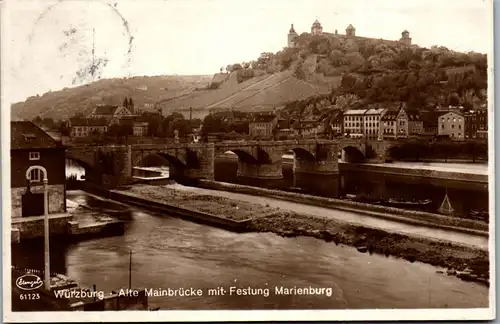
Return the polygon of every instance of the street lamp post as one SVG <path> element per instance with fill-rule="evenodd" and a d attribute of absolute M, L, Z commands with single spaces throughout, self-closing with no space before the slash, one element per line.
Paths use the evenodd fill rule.
<path fill-rule="evenodd" d="M 31 171 L 36 170 L 34 169 L 41 171 L 43 174 L 43 176 L 44 204 L 44 257 L 44 281 L 46 290 L 50 291 L 50 260 L 49 237 L 49 212 L 48 189 L 48 182 L 47 171 L 44 167 L 40 166 L 30 166 L 26 172 L 26 179 L 31 182 L 31 176 L 30 178 Z"/>
<path fill-rule="evenodd" d="M 45 246 L 44 250 L 45 258 L 45 267 L 44 271 L 45 277 L 45 287 L 47 291 L 50 291 L 50 261 L 49 238 L 49 233 L 48 198 L 48 179 L 45 171 L 43 180 L 44 192 L 44 236 Z"/>

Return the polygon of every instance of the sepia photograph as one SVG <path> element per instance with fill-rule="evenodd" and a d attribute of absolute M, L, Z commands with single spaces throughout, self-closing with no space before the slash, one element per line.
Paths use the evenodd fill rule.
<path fill-rule="evenodd" d="M 254 0 L 3 0 L 1 5 L 1 105 L 4 322 L 136 321 L 407 320 L 486 320 L 495 318 L 495 218 L 493 88 L 493 0 L 432 1 L 428 0 Z"/>

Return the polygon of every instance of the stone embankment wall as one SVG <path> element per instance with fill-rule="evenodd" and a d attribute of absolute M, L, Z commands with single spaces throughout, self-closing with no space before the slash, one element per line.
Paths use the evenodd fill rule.
<path fill-rule="evenodd" d="M 200 180 L 197 186 L 210 189 L 222 190 L 262 196 L 311 205 L 355 212 L 406 223 L 446 229 L 475 234 L 484 236 L 488 236 L 489 227 L 488 224 L 472 220 L 417 211 L 413 211 L 377 205 L 367 204 L 332 198 L 327 198 L 267 189 L 206 180 Z"/>
<path fill-rule="evenodd" d="M 107 195 L 107 198 L 112 199 L 126 203 L 140 206 L 151 210 L 158 211 L 179 216 L 183 218 L 190 219 L 201 223 L 208 224 L 236 231 L 244 231 L 246 228 L 250 220 L 244 220 L 240 221 L 193 210 L 170 205 L 168 203 L 157 201 L 153 199 L 146 198 L 130 193 L 119 192 L 114 190 L 110 190 Z"/>
<path fill-rule="evenodd" d="M 11 240 L 17 239 L 20 240 L 36 238 L 44 236 L 44 216 L 36 216 L 32 217 L 12 219 L 13 236 Z M 72 220 L 73 216 L 66 214 L 59 215 L 51 215 L 49 221 L 50 235 L 66 235 L 68 230 L 68 222 Z"/>
<path fill-rule="evenodd" d="M 120 221 L 101 223 L 89 226 L 79 227 L 79 223 L 75 221 L 69 221 L 67 226 L 67 234 L 72 236 L 75 238 L 79 238 L 95 236 L 106 236 L 114 234 L 115 235 L 120 235 L 124 233 L 124 222 Z"/>

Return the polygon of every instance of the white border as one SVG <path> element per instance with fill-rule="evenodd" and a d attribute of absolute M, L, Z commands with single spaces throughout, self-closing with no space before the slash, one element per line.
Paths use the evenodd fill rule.
<path fill-rule="evenodd" d="M 495 275 L 495 220 L 493 217 L 490 223 L 490 238 L 489 242 L 490 260 L 490 281 L 489 308 L 465 309 L 380 309 L 366 310 L 277 310 L 263 311 L 259 310 L 245 311 L 225 311 L 221 310 L 201 311 L 124 311 L 116 312 L 112 311 L 94 312 L 11 312 L 11 293 L 10 289 L 11 275 L 10 266 L 11 262 L 10 247 L 11 231 L 3 230 L 3 314 L 3 320 L 10 322 L 52 322 L 91 321 L 95 322 L 108 321 L 120 322 L 141 321 L 159 321 L 163 322 L 180 321 L 277 321 L 292 320 L 315 321 L 325 320 L 342 321 L 368 320 L 372 321 L 397 320 L 485 320 L 493 319 L 496 315 L 495 308 L 496 279 Z M 5 153 L 10 151 L 10 120 L 11 110 L 9 96 L 9 82 L 5 80 L 4 71 L 8 70 L 5 63 L 9 61 L 9 41 L 3 41 L 0 50 L 2 78 L 1 87 L 1 150 L 3 157 L 1 162 L 2 180 L 2 215 L 11 215 L 10 196 L 10 160 Z M 489 172 L 489 193 L 490 215 L 495 215 L 495 180 L 494 168 L 495 164 L 494 97 L 495 91 L 493 73 L 494 69 L 493 48 L 493 0 L 489 0 L 490 8 L 489 22 L 492 27 L 489 31 L 488 37 L 492 41 L 488 55 L 488 72 Z M 0 30 L 3 35 L 0 39 L 7 40 L 10 21 L 6 1 L 0 1 Z M 3 217 L 2 227 L 6 229 L 11 228 L 10 217 Z"/>

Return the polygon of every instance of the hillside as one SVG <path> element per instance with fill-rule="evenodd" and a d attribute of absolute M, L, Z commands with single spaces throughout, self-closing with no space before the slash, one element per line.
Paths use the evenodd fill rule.
<path fill-rule="evenodd" d="M 270 71 L 291 70 L 294 76 L 309 83 L 334 85 L 337 80 L 339 86 L 332 92 L 331 96 L 316 96 L 317 99 L 300 100 L 288 104 L 287 108 L 301 113 L 305 106 L 309 106 L 317 101 L 324 102 L 325 107 L 336 104 L 339 100 L 343 103 L 349 103 L 338 108 L 348 108 L 354 105 L 364 106 L 372 104 L 383 104 L 391 102 L 403 102 L 413 109 L 433 109 L 437 106 L 461 105 L 469 109 L 486 106 L 487 96 L 487 58 L 485 54 L 471 52 L 467 53 L 457 52 L 444 47 L 435 46 L 425 48 L 414 45 L 408 46 L 402 43 L 358 37 L 346 38 L 338 38 L 333 35 L 312 35 L 304 33 L 295 39 L 295 47 L 284 49 L 277 53 L 262 53 L 260 57 L 249 65 Z M 239 68 L 238 63 L 231 68 Z"/>
<path fill-rule="evenodd" d="M 247 111 L 262 110 L 285 107 L 295 113 L 306 114 L 312 109 L 311 104 L 322 101 L 321 107 L 313 107 L 317 113 L 336 106 L 345 109 L 350 107 L 377 103 L 404 102 L 412 109 L 433 109 L 437 106 L 462 105 L 467 108 L 484 107 L 486 102 L 487 76 L 487 60 L 485 54 L 456 52 L 443 47 L 434 46 L 428 49 L 414 45 L 408 46 L 401 43 L 357 37 L 340 39 L 331 35 L 313 36 L 305 33 L 296 38 L 295 47 L 284 49 L 276 53 L 263 53 L 255 61 L 227 65 L 226 73 L 218 73 L 212 76 L 161 76 L 103 80 L 87 85 L 44 94 L 13 105 L 12 116 L 32 119 L 36 116 L 65 119 L 78 112 L 88 114 L 97 103 L 121 104 L 124 97 L 132 97 L 136 107 L 152 110 L 155 103 L 162 109 L 164 117 L 175 111 L 188 116 L 191 110 L 194 118 L 202 118 L 212 111 L 234 109 Z"/>
<path fill-rule="evenodd" d="M 307 98 L 313 96 L 330 93 L 331 89 L 328 85 L 319 85 L 307 82 L 294 77 L 292 71 L 287 70 L 270 74 L 265 73 L 240 83 L 235 80 L 235 72 L 228 74 L 228 77 L 221 83 L 219 88 L 211 90 L 205 90 L 195 91 L 185 96 L 166 101 L 162 105 L 164 115 L 168 115 L 174 111 L 182 113 L 187 116 L 191 106 L 193 109 L 193 117 L 198 118 L 203 118 L 211 111 L 216 111 L 234 109 L 242 111 L 252 111 L 269 110 L 275 107 L 281 107 L 290 102 Z M 219 75 L 218 80 L 222 79 Z"/>
<path fill-rule="evenodd" d="M 192 92 L 196 89 L 208 86 L 212 80 L 213 76 L 203 75 L 199 76 L 147 76 L 117 79 L 105 79 L 86 85 L 46 93 L 41 96 L 30 97 L 24 102 L 12 104 L 11 117 L 15 119 L 32 119 L 37 116 L 58 119 L 66 119 L 78 113 L 89 114 L 96 105 L 102 103 L 121 104 L 125 97 L 132 97 L 136 107 L 141 108 L 145 106 L 152 110 L 153 105 L 160 100 L 184 95 Z"/>

